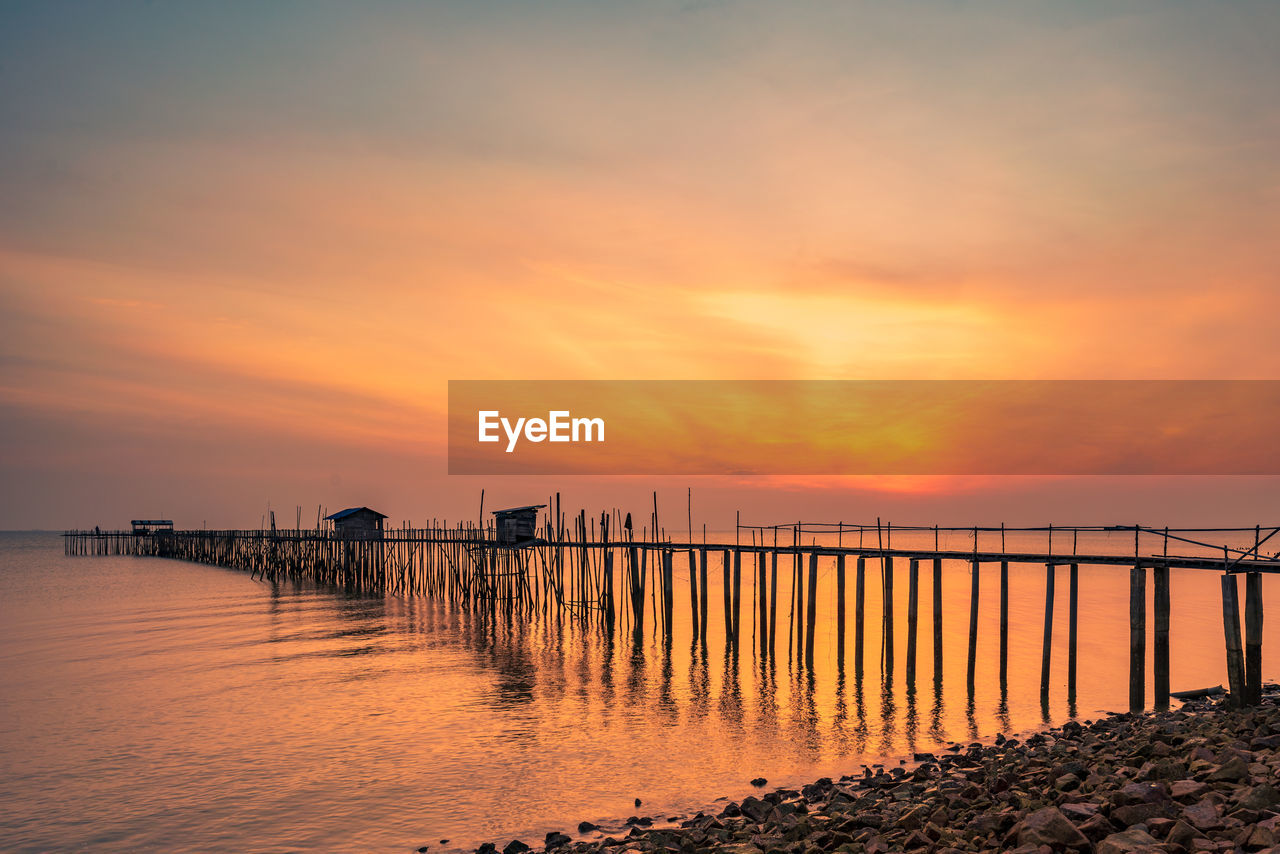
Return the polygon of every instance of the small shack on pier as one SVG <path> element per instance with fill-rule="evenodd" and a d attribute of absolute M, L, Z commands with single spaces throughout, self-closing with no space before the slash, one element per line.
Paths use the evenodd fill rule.
<path fill-rule="evenodd" d="M 142 520 L 136 519 L 131 521 L 132 530 L 133 536 L 153 535 L 157 533 L 166 532 L 171 533 L 173 530 L 173 520 Z"/>
<path fill-rule="evenodd" d="M 380 539 L 383 535 L 383 521 L 386 515 L 366 507 L 348 508 L 327 516 L 325 520 L 333 522 L 335 533 L 342 539 Z"/>
<path fill-rule="evenodd" d="M 522 543 L 535 539 L 537 515 L 538 511 L 547 505 L 539 504 L 493 511 L 496 525 L 496 541 L 502 544 L 513 545 Z"/>

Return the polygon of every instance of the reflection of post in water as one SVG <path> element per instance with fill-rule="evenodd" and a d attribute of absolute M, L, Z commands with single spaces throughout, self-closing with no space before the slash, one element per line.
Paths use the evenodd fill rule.
<path fill-rule="evenodd" d="M 944 707 L 942 687 L 942 676 L 940 670 L 936 670 L 933 685 L 933 701 L 930 712 L 930 737 L 936 741 L 944 741 L 945 733 L 942 723 L 944 712 Z"/>
<path fill-rule="evenodd" d="M 673 672 L 672 649 L 670 644 L 664 642 L 662 649 L 662 657 L 659 674 L 658 709 L 664 713 L 669 723 L 674 723 L 678 718 L 678 707 L 673 692 Z"/>
<path fill-rule="evenodd" d="M 880 752 L 886 755 L 894 751 L 894 736 L 897 730 L 896 725 L 896 706 L 894 694 L 892 674 L 891 670 L 882 672 L 881 683 L 881 733 Z"/>
<path fill-rule="evenodd" d="M 720 709 L 722 720 L 725 724 L 733 724 L 740 727 L 743 715 L 741 680 L 739 669 L 739 657 L 737 653 L 730 645 L 726 644 L 726 653 L 724 657 L 724 667 L 720 697 Z"/>
<path fill-rule="evenodd" d="M 906 713 L 904 727 L 904 734 L 906 738 L 908 751 L 915 753 L 917 744 L 918 718 L 916 700 L 916 690 L 914 682 L 910 682 L 905 686 L 906 706 Z"/>
<path fill-rule="evenodd" d="M 968 738 L 972 740 L 976 739 L 978 735 L 978 730 L 975 713 L 975 700 L 971 690 L 966 698 L 966 712 L 967 730 Z"/>
<path fill-rule="evenodd" d="M 1008 733 L 1011 727 L 1011 721 L 1009 712 L 1007 687 L 1002 685 L 1000 690 L 999 701 L 996 710 L 995 715 L 1000 726 L 1002 733 Z"/>

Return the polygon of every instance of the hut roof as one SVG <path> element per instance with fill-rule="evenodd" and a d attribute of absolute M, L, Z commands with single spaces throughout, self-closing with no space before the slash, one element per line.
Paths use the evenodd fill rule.
<path fill-rule="evenodd" d="M 492 511 L 493 515 L 498 516 L 502 516 L 519 512 L 534 510 L 535 511 L 548 505 L 538 504 L 536 505 L 529 505 Z"/>
<path fill-rule="evenodd" d="M 338 521 L 359 513 L 363 512 L 371 514 L 380 518 L 388 518 L 386 515 L 373 510 L 371 508 L 363 507 L 347 508 L 325 517 L 326 520 Z"/>

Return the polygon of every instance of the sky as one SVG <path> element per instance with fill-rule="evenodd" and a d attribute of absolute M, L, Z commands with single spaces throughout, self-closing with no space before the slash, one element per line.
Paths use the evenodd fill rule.
<path fill-rule="evenodd" d="M 570 506 L 646 511 L 653 491 L 682 508 L 692 487 L 696 514 L 720 527 L 739 509 L 753 522 L 890 518 L 906 523 L 1280 523 L 1280 478 L 448 477 L 445 466 L 446 386 L 456 379 L 1280 379 L 1275 330 L 1280 302 L 1280 173 L 1273 167 L 1280 144 L 1280 5 L 1271 2 L 769 3 L 471 2 L 423 3 L 3 3 L 0 22 L 0 528 L 118 526 L 135 517 L 171 517 L 182 527 L 256 526 L 269 508 L 312 525 L 317 510 L 369 504 L 399 520 L 476 517 L 482 487 L 489 507 L 528 503 L 560 490 Z"/>

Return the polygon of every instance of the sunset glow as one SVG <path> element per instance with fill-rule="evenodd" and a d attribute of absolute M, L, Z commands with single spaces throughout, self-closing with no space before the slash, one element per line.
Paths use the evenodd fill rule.
<path fill-rule="evenodd" d="M 1280 369 L 1274 334 L 1280 191 L 1273 166 L 1280 135 L 1273 91 L 1280 16 L 1273 5 L 1075 4 L 881 6 L 667 5 L 661 13 L 611 3 L 506 5 L 383 6 L 374 14 L 302 4 L 265 9 L 89 7 L 69 16 L 39 5 L 5 12 L 0 171 L 7 199 L 0 225 L 0 343 L 4 510 L 15 527 L 93 523 L 99 498 L 152 513 L 249 523 L 267 506 L 384 503 L 401 519 L 470 512 L 482 485 L 518 501 L 562 486 L 550 480 L 483 482 L 444 474 L 447 379 L 1272 378 Z M 838 493 L 814 480 L 832 516 L 874 513 L 918 489 L 890 481 Z M 1188 515 L 1205 488 L 1239 496 L 1236 483 L 1169 489 L 1156 507 L 1138 482 L 1114 485 L 1146 516 Z M 753 505 L 784 480 L 689 482 L 720 512 Z M 581 483 L 585 503 L 629 500 L 628 481 Z M 1090 514 L 1046 481 L 1042 513 Z M 1038 512 L 994 498 L 979 513 Z"/>

